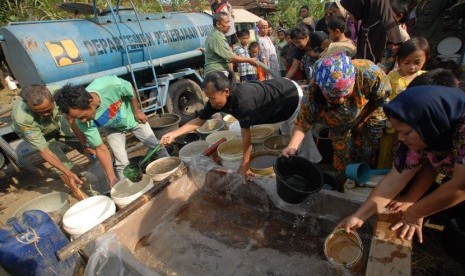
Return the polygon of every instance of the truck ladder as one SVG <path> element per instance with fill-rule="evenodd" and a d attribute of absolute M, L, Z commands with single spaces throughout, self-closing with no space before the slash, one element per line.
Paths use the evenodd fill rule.
<path fill-rule="evenodd" d="M 129 70 L 131 75 L 135 90 L 139 105 L 142 111 L 148 111 L 153 109 L 152 107 L 157 104 L 157 100 L 152 104 L 143 108 L 141 102 L 140 93 L 145 91 L 158 90 L 159 86 L 156 73 L 153 65 L 151 64 L 150 65 L 153 77 L 153 82 L 149 83 L 142 88 L 139 88 L 135 76 L 132 64 L 129 53 L 128 48 L 134 46 L 141 46 L 143 54 L 145 49 L 149 57 L 148 63 L 151 63 L 152 57 L 149 47 L 149 43 L 144 35 L 142 35 L 143 42 L 137 43 L 133 43 L 127 44 L 123 39 L 122 41 L 127 59 L 128 63 Z M 108 6 L 114 19 L 117 29 L 120 35 L 122 35 L 121 28 L 120 30 L 117 14 L 119 15 L 119 10 L 120 0 L 116 0 L 116 12 L 112 5 L 111 6 L 110 0 L 105 0 Z M 141 32 L 143 34 L 145 33 L 143 28 L 137 11 L 133 0 L 129 0 Z M 158 93 L 155 93 L 154 99 L 156 98 Z M 95 0 L 94 1 L 94 7 L 96 7 L 95 4 Z"/>

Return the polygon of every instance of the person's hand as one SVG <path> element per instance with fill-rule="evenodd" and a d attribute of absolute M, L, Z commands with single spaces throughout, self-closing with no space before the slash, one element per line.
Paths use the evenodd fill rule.
<path fill-rule="evenodd" d="M 95 149 L 89 147 L 85 147 L 83 150 L 83 153 L 88 156 L 91 155 L 96 155 L 96 153 Z"/>
<path fill-rule="evenodd" d="M 255 176 L 255 174 L 254 173 L 250 171 L 250 168 L 249 163 L 242 163 L 238 170 L 238 173 L 240 173 L 242 177 L 243 181 L 244 186 L 248 180 Z"/>
<path fill-rule="evenodd" d="M 175 136 L 170 132 L 165 134 L 160 138 L 160 143 L 163 145 L 171 144 L 174 140 L 177 137 Z"/>
<path fill-rule="evenodd" d="M 72 189 L 75 187 L 79 188 L 82 184 L 83 182 L 77 175 L 70 171 L 64 173 L 64 179 L 63 179 L 68 186 Z"/>
<path fill-rule="evenodd" d="M 390 230 L 394 230 L 401 229 L 399 236 L 400 238 L 412 241 L 413 236 L 416 232 L 419 242 L 421 243 L 423 242 L 422 231 L 423 218 L 417 216 L 411 212 L 411 208 L 404 213 L 403 214 L 401 220 L 394 225 Z"/>
<path fill-rule="evenodd" d="M 147 117 L 142 111 L 138 110 L 139 111 L 136 111 L 134 115 L 135 115 L 135 118 L 139 123 L 144 124 L 147 122 Z"/>
<path fill-rule="evenodd" d="M 352 216 L 347 217 L 340 222 L 335 228 L 335 230 L 340 229 L 344 229 L 347 233 L 351 233 L 351 231 L 354 231 L 359 228 L 363 225 L 364 221 L 359 218 L 356 216 L 352 215 Z"/>
<path fill-rule="evenodd" d="M 119 180 L 115 175 L 114 177 L 109 179 L 110 186 L 110 190 L 113 186 L 114 185 L 119 181 Z"/>
<path fill-rule="evenodd" d="M 414 204 L 414 201 L 409 199 L 407 196 L 400 196 L 395 199 L 391 201 L 387 206 L 386 204 L 386 209 L 387 209 L 394 212 L 400 212 L 402 213 L 406 211 L 410 206 Z"/>
<path fill-rule="evenodd" d="M 281 155 L 287 158 L 288 157 L 292 155 L 296 155 L 297 151 L 297 149 L 295 148 L 290 147 L 286 147 L 286 148 L 282 150 Z"/>
<path fill-rule="evenodd" d="M 257 67 L 259 66 L 258 61 L 254 58 L 250 58 L 249 63 L 254 66 L 258 66 Z"/>

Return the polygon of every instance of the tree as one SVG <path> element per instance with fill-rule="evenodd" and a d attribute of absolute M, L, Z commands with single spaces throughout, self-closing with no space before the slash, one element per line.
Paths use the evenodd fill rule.
<path fill-rule="evenodd" d="M 305 5 L 309 7 L 309 16 L 313 17 L 316 21 L 323 16 L 324 10 L 323 12 L 325 2 L 331 2 L 327 0 L 278 0 L 277 3 L 277 10 L 274 15 L 270 19 L 272 26 L 282 26 L 287 29 L 295 26 L 300 21 L 300 17 L 299 12 L 301 7 Z"/>

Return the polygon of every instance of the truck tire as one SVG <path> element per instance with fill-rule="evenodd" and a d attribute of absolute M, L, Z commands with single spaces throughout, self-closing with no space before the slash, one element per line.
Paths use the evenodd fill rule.
<path fill-rule="evenodd" d="M 169 87 L 166 108 L 169 113 L 175 113 L 181 117 L 181 125 L 196 117 L 195 111 L 203 108 L 204 102 L 204 94 L 202 90 L 199 85 L 195 82 L 189 79 L 182 79 L 175 82 Z"/>

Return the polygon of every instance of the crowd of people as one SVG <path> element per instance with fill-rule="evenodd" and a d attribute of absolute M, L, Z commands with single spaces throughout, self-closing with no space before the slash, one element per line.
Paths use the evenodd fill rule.
<path fill-rule="evenodd" d="M 362 207 L 353 215 L 341 222 L 338 227 L 350 232 L 361 226 L 372 214 L 386 207 L 403 213 L 402 219 L 393 228 L 401 228 L 400 237 L 410 239 L 416 233 L 422 242 L 421 228 L 424 217 L 465 201 L 464 157 L 465 149 L 462 124 L 465 120 L 465 93 L 458 88 L 458 80 L 451 71 L 443 69 L 424 70 L 425 64 L 436 55 L 435 42 L 440 35 L 421 31 L 423 21 L 436 20 L 451 1 L 422 1 L 414 8 L 409 1 L 396 0 L 386 1 L 342 1 L 326 3 L 324 17 L 316 22 L 308 16 L 309 7 L 303 6 L 300 10 L 300 21 L 288 30 L 278 28 L 276 42 L 268 22 L 264 20 L 257 22 L 257 42 L 249 43 L 250 33 L 247 29 L 238 32 L 239 45 L 232 44 L 226 38 L 227 28 L 221 29 L 231 19 L 230 14 L 223 12 L 213 13 L 214 28 L 222 32 L 221 48 L 232 56 L 240 56 L 245 62 L 205 48 L 206 69 L 211 56 L 224 59 L 226 66 L 205 75 L 204 90 L 209 100 L 199 116 L 178 130 L 163 135 L 161 143 L 169 143 L 175 138 L 198 127 L 213 114 L 221 111 L 237 117 L 241 127 L 244 158 L 239 171 L 245 177 L 249 176 L 250 128 L 257 124 L 281 122 L 289 126 L 287 130 L 281 129 L 282 134 L 292 133 L 290 143 L 282 152 L 283 157 L 297 154 L 303 145 L 313 153 L 310 161 L 317 162 L 321 159 L 311 133 L 312 129 L 322 125 L 328 128 L 334 152 L 333 167 L 340 186 L 346 181 L 345 168 L 349 163 L 366 162 L 374 169 L 377 165 L 380 140 L 385 134 L 397 133 L 390 146 L 396 158 L 386 161 L 393 169 L 378 185 Z M 420 27 L 406 28 L 414 10 Z M 432 192 L 426 192 L 439 178 L 442 185 Z M 233 71 L 235 64 L 240 84 L 236 84 L 236 78 Z M 409 182 L 413 182 L 408 191 L 401 194 Z M 433 14 L 423 11 L 438 8 Z"/>
<path fill-rule="evenodd" d="M 303 144 L 310 153 L 307 157 L 314 162 L 319 162 L 321 158 L 312 136 L 312 131 L 317 125 L 328 127 L 334 151 L 333 166 L 340 186 L 345 182 L 345 168 L 349 163 L 365 162 L 376 168 L 380 139 L 387 133 L 398 133 L 390 148 L 396 153 L 389 173 L 378 185 L 362 207 L 338 226 L 349 232 L 361 226 L 366 219 L 384 207 L 403 212 L 403 218 L 394 228 L 402 227 L 401 236 L 410 239 L 416 232 L 421 241 L 422 218 L 461 203 L 465 198 L 465 93 L 457 88 L 458 82 L 451 71 L 440 69 L 425 71 L 423 67 L 435 53 L 435 46 L 429 32 L 420 32 L 428 10 L 448 7 L 443 0 L 421 1 L 416 8 L 419 30 L 414 24 L 412 33 L 404 26 L 412 11 L 409 1 L 394 0 L 388 1 L 337 1 L 325 4 L 325 16 L 316 22 L 308 17 L 309 8 L 305 6 L 300 9 L 300 22 L 288 30 L 278 29 L 276 43 L 268 22 L 264 20 L 258 22 L 257 41 L 250 43 L 250 30 L 236 31 L 232 22 L 231 8 L 227 0 L 215 0 L 212 5 L 214 29 L 206 39 L 204 51 L 205 58 L 203 90 L 209 100 L 197 117 L 180 128 L 161 137 L 156 137 L 147 122 L 147 117 L 140 109 L 135 90 L 129 82 L 114 76 L 100 77 L 87 86 L 65 86 L 53 96 L 44 86 L 30 86 L 23 89 L 13 111 L 13 127 L 20 136 L 40 151 L 45 160 L 57 169 L 65 183 L 71 186 L 81 183 L 67 158 L 54 143 L 63 136 L 76 136 L 79 143 L 76 147 L 88 154 L 95 154 L 113 186 L 122 176 L 122 169 L 129 163 L 125 146 L 126 132 L 131 132 L 147 146 L 152 147 L 159 143 L 169 144 L 177 137 L 199 127 L 214 114 L 221 111 L 232 115 L 238 119 L 241 129 L 244 158 L 238 171 L 246 178 L 252 174 L 249 169 L 251 145 L 251 127 L 259 124 L 280 123 L 280 133 L 291 136 L 289 144 L 282 152 L 283 156 L 296 155 Z M 443 175 L 439 188 L 427 194 L 439 174 Z M 413 183 L 405 194 L 398 196 L 409 181 Z M 111 152 L 102 141 L 100 131 L 106 136 Z M 167 156 L 167 152 L 163 149 L 157 153 L 158 157 Z M 233 65 L 237 65 L 238 84 Z M 438 9 L 434 16 L 442 14 Z"/>

